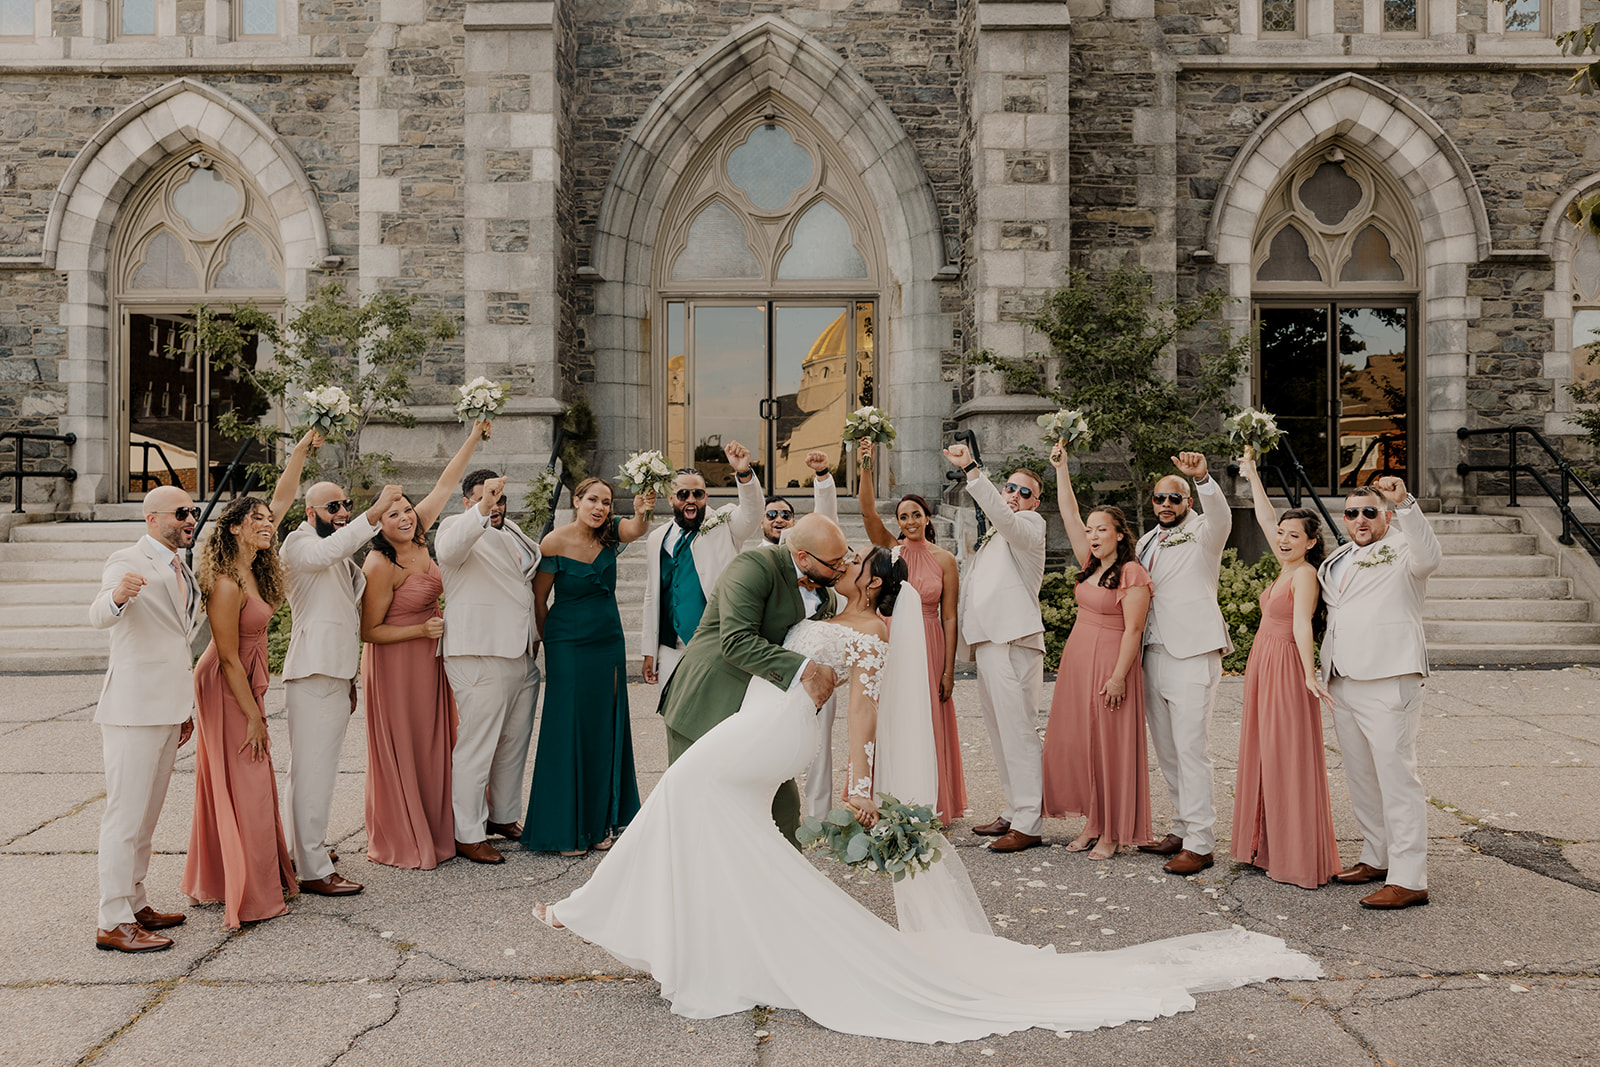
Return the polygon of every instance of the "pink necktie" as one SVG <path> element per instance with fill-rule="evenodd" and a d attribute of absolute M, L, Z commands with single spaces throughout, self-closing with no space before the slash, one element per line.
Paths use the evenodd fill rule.
<path fill-rule="evenodd" d="M 171 560 L 171 566 L 177 578 L 180 589 L 183 593 L 186 612 L 192 612 L 193 608 L 192 600 L 193 593 L 182 565 L 179 561 L 178 557 L 174 554 Z"/>

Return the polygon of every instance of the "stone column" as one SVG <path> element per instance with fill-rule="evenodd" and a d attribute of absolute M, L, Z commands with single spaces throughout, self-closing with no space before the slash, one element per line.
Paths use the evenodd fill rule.
<path fill-rule="evenodd" d="M 975 196 L 975 248 L 967 268 L 973 272 L 973 328 L 965 343 L 969 352 L 986 348 L 1002 356 L 1020 359 L 1041 348 L 1044 342 L 1021 322 L 1048 291 L 1062 284 L 1069 244 L 1068 81 L 1070 34 L 1067 4 L 1034 0 L 978 0 L 972 99 L 974 135 L 972 177 Z M 954 413 L 960 426 L 975 430 L 987 460 L 1038 440 L 1034 417 L 1054 406 L 1035 396 L 1007 395 L 1002 375 L 987 371 L 977 375 L 973 396 Z"/>

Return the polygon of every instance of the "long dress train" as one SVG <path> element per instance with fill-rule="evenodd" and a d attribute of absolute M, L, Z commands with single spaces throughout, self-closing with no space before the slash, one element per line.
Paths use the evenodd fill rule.
<path fill-rule="evenodd" d="M 1261 594 L 1262 621 L 1250 650 L 1245 677 L 1238 772 L 1231 849 L 1233 858 L 1265 869 L 1270 879 L 1311 889 L 1327 883 L 1340 869 L 1326 769 L 1320 703 L 1305 687 L 1303 668 L 1293 635 L 1293 593 L 1286 581 L 1278 592 L 1271 586 Z"/>
<path fill-rule="evenodd" d="M 244 750 L 248 722 L 223 674 L 214 640 L 196 663 L 193 679 L 196 711 L 196 793 L 189 848 L 180 889 L 194 901 L 224 902 L 224 925 L 231 929 L 286 913 L 285 893 L 298 893 L 279 810 L 277 788 L 270 752 L 258 761 Z M 257 597 L 247 596 L 239 621 L 239 652 L 258 706 L 269 685 L 267 632 L 274 609 Z"/>
<path fill-rule="evenodd" d="M 1318 964 L 1274 938 L 1236 928 L 1161 941 L 1111 952 L 1059 955 L 961 928 L 906 934 L 882 922 L 834 884 L 783 838 L 770 817 L 770 795 L 808 763 L 819 741 L 815 710 L 801 686 L 785 693 L 759 678 L 752 679 L 742 709 L 706 734 L 664 774 L 633 823 L 584 887 L 550 909 L 559 921 L 629 965 L 652 972 L 677 1015 L 702 1018 L 739 1012 L 758 1004 L 798 1009 L 823 1026 L 841 1032 L 922 1042 L 969 1040 L 1035 1026 L 1082 1030 L 1192 1009 L 1191 993 L 1273 978 L 1319 977 Z M 877 672 L 860 646 L 866 637 L 837 624 L 818 622 L 797 626 L 787 645 L 835 668 Z"/>
<path fill-rule="evenodd" d="M 944 576 L 938 560 L 925 542 L 906 540 L 901 543 L 902 559 L 907 565 L 907 584 L 920 592 L 921 620 L 924 628 L 938 785 L 936 809 L 944 826 L 967 813 L 967 802 L 960 739 L 953 699 L 938 700 L 937 696 L 946 661 L 946 643 L 942 612 Z"/>

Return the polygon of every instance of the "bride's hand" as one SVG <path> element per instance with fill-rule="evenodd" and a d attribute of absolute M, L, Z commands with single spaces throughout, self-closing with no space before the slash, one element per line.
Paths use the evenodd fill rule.
<path fill-rule="evenodd" d="M 857 820 L 864 828 L 869 830 L 873 828 L 879 820 L 878 808 L 873 800 L 859 797 L 851 797 L 846 799 L 847 806 L 854 814 Z"/>

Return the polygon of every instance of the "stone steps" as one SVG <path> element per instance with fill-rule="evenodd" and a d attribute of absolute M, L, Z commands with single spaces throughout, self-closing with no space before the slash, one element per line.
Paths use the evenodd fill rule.
<path fill-rule="evenodd" d="M 1487 575 L 1503 578 L 1552 576 L 1556 573 L 1555 560 L 1551 557 L 1540 554 L 1513 556 L 1483 555 L 1451 555 L 1447 552 L 1432 578 L 1457 578 Z"/>
<path fill-rule="evenodd" d="M 1571 599 L 1494 599 L 1484 598 L 1462 599 L 1435 599 L 1431 597 L 1424 602 L 1423 620 L 1494 620 L 1528 622 L 1582 622 L 1591 618 L 1590 606 L 1586 601 Z"/>

